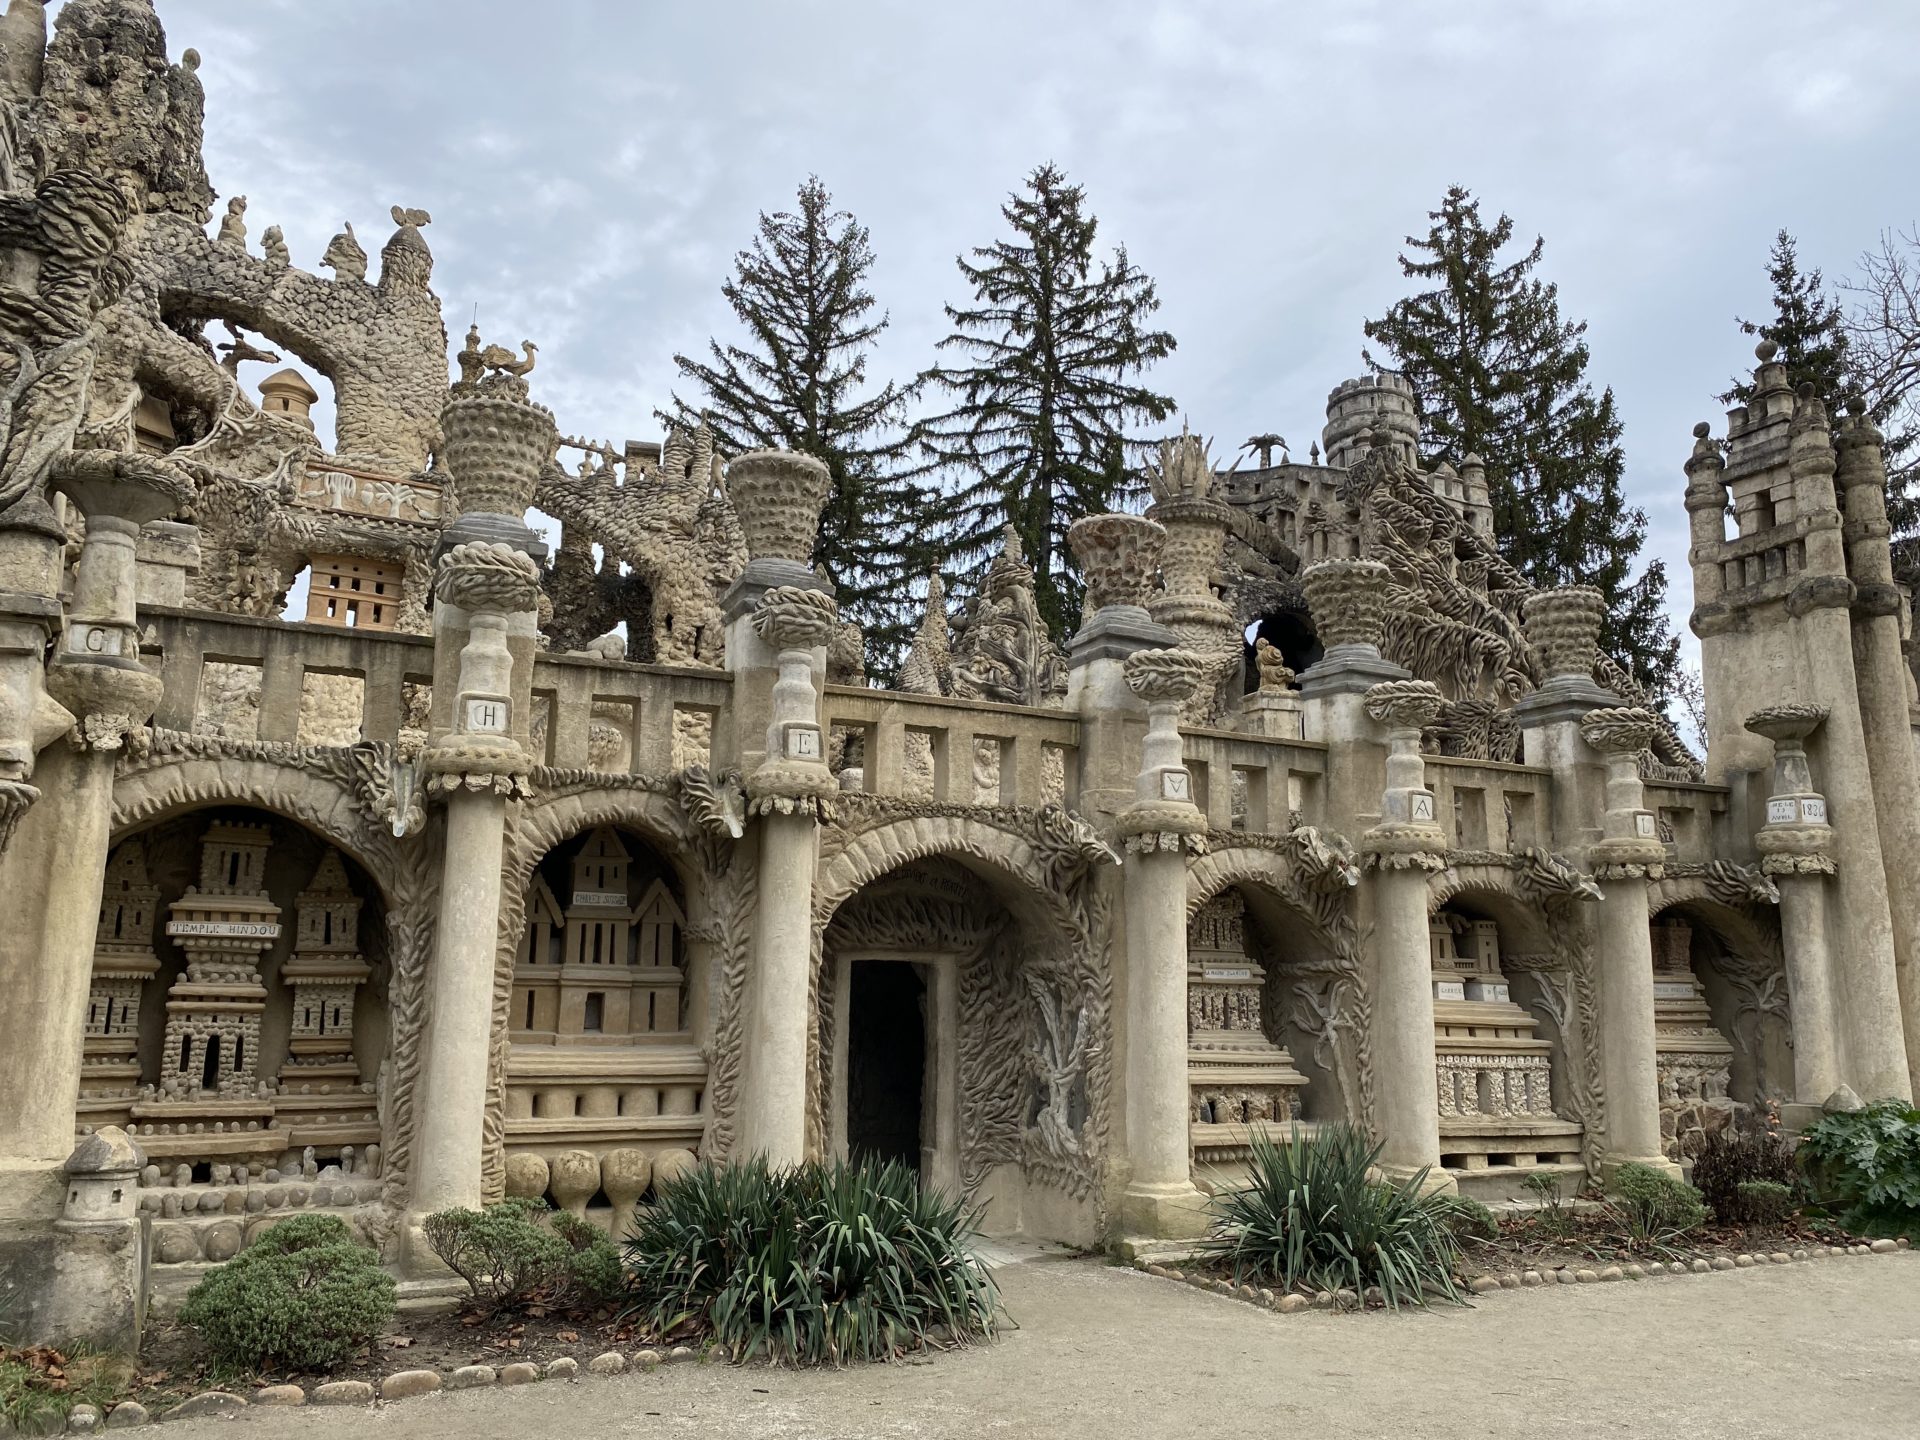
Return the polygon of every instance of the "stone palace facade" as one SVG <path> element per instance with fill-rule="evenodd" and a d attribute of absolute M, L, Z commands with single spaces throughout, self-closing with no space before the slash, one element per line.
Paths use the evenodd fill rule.
<path fill-rule="evenodd" d="M 1013 540 L 964 595 L 933 587 L 900 689 L 875 688 L 809 559 L 826 473 L 795 454 L 720 455 L 701 432 L 617 445 L 568 437 L 535 398 L 535 354 L 465 338 L 453 382 L 423 212 L 396 206 L 376 268 L 349 224 L 308 272 L 206 179 L 196 54 L 171 59 L 149 0 L 67 0 L 50 31 L 38 0 L 13 0 L 0 27 L 0 1027 L 0 1292 L 27 1331 L 126 1344 L 142 1314 L 293 1209 L 338 1211 L 414 1285 L 434 1283 L 419 1217 L 516 1193 L 605 1220 L 687 1165 L 742 1155 L 890 1155 L 983 1203 L 989 1229 L 1087 1243 L 1197 1232 L 1204 1189 L 1233 1174 L 1257 1134 L 1342 1119 L 1371 1131 L 1390 1170 L 1500 1201 L 1543 1172 L 1568 1191 L 1628 1160 L 1664 1164 L 1769 1102 L 1793 1124 L 1835 1098 L 1908 1095 L 1920 1043 L 1920 821 L 1907 598 L 1890 571 L 1881 439 L 1864 415 L 1831 416 L 1762 346 L 1754 402 L 1698 438 L 1683 469 L 1712 742 L 1701 762 L 1597 645 L 1601 602 L 1589 589 L 1532 590 L 1497 554 L 1483 472 L 1422 461 L 1410 393 L 1390 376 L 1338 385 L 1314 456 L 1221 473 L 1189 435 L 1159 448 L 1147 514 L 1087 517 L 1072 529 L 1086 618 L 1064 649 L 1049 640 Z M 240 382 L 284 350 L 333 386 L 335 447 L 315 437 L 311 385 L 290 369 Z M 533 507 L 559 522 L 551 547 L 524 523 Z M 305 618 L 279 618 L 304 572 Z"/>

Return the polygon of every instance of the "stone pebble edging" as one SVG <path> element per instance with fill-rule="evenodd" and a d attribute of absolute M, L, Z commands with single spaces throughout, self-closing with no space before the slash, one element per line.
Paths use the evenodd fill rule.
<path fill-rule="evenodd" d="M 1908 1239 L 1882 1239 L 1845 1246 L 1815 1247 L 1787 1252 L 1744 1254 L 1686 1261 L 1609 1264 L 1596 1268 L 1532 1269 L 1476 1278 L 1466 1287 L 1473 1296 L 1486 1295 L 1497 1291 L 1557 1284 L 1586 1284 L 1650 1278 L 1663 1275 L 1698 1274 L 1801 1262 L 1832 1257 L 1893 1253 L 1911 1248 Z M 1219 1279 L 1139 1258 L 1132 1268 L 1153 1276 L 1183 1282 L 1194 1287 L 1282 1313 L 1296 1313 L 1312 1309 L 1347 1310 L 1382 1299 L 1377 1287 L 1369 1287 L 1363 1296 L 1348 1288 L 1309 1296 L 1297 1293 L 1280 1294 L 1271 1289 Z"/>
<path fill-rule="evenodd" d="M 376 1382 L 352 1379 L 324 1382 L 308 1390 L 296 1384 L 269 1385 L 248 1396 L 214 1389 L 196 1394 L 155 1415 L 143 1404 L 130 1400 L 113 1405 L 104 1414 L 93 1405 L 75 1405 L 63 1425 L 55 1418 L 28 1432 L 34 1435 L 87 1434 L 169 1420 L 229 1414 L 252 1407 L 369 1404 L 377 1400 L 388 1402 L 439 1391 L 525 1384 L 546 1380 L 577 1381 L 583 1372 L 597 1376 L 650 1371 L 664 1364 L 696 1362 L 724 1363 L 729 1357 L 725 1347 L 716 1344 L 699 1351 L 685 1344 L 666 1348 L 642 1348 L 630 1356 L 609 1350 L 583 1363 L 572 1357 L 559 1357 L 543 1365 L 522 1361 L 499 1366 L 469 1365 L 445 1372 L 425 1368 L 395 1372 Z M 15 1433 L 4 1419 L 0 1417 L 0 1437 Z"/>

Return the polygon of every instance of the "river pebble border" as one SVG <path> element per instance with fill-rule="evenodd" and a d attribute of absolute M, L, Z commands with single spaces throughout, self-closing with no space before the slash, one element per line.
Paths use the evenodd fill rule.
<path fill-rule="evenodd" d="M 202 1391 L 156 1414 L 139 1402 L 128 1399 L 102 1411 L 92 1405 L 76 1405 L 63 1422 L 52 1416 L 32 1429 L 17 1431 L 0 1416 L 0 1436 L 88 1434 L 170 1420 L 229 1414 L 253 1407 L 291 1407 L 307 1405 L 354 1405 L 394 1401 L 434 1392 L 555 1381 L 578 1383 L 582 1375 L 609 1376 L 632 1372 L 647 1373 L 669 1363 L 724 1363 L 730 1358 L 725 1346 L 711 1345 L 700 1350 L 679 1344 L 670 1348 L 642 1348 L 629 1355 L 613 1349 L 582 1363 L 573 1357 L 561 1357 L 541 1365 L 521 1361 L 500 1366 L 471 1365 L 444 1372 L 422 1368 L 391 1373 L 377 1382 L 353 1379 L 324 1382 L 309 1390 L 294 1384 L 269 1385 L 248 1396 L 221 1390 Z"/>
<path fill-rule="evenodd" d="M 1668 1262 L 1644 1262 L 1575 1268 L 1531 1269 L 1477 1277 L 1466 1287 L 1474 1297 L 1507 1290 L 1544 1286 L 1604 1283 L 1677 1275 L 1695 1275 L 1840 1257 L 1887 1254 L 1911 1248 L 1909 1240 L 1882 1239 L 1845 1246 L 1824 1247 Z M 1131 1262 L 1134 1269 L 1155 1277 L 1177 1281 L 1250 1304 L 1288 1314 L 1311 1310 L 1354 1310 L 1385 1303 L 1377 1287 L 1369 1287 L 1363 1296 L 1349 1289 L 1312 1294 L 1286 1293 L 1194 1273 L 1142 1257 Z"/>

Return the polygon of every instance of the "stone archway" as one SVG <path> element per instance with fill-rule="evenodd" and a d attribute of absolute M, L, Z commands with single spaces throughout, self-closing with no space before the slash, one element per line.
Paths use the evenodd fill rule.
<path fill-rule="evenodd" d="M 1188 912 L 1190 923 L 1221 894 L 1235 890 L 1245 897 L 1250 938 L 1266 971 L 1261 994 L 1262 1026 L 1269 1040 L 1284 1047 L 1309 1081 L 1301 1113 L 1309 1120 L 1340 1118 L 1373 1129 L 1373 1082 L 1370 1053 L 1371 981 L 1350 895 L 1360 873 L 1346 848 L 1308 829 L 1291 832 L 1279 846 L 1239 844 L 1218 847 L 1192 861 L 1188 869 Z"/>
<path fill-rule="evenodd" d="M 437 916 L 440 876 L 437 815 L 425 815 L 387 744 L 363 744 L 342 748 L 240 741 L 155 729 L 141 749 L 122 755 L 115 777 L 113 831 L 116 843 L 176 814 L 217 805 L 247 806 L 286 818 L 325 839 L 376 880 L 382 897 L 390 971 L 387 983 L 388 1047 L 382 1079 L 382 1202 L 390 1216 L 405 1208 L 409 1188 L 417 1092 L 428 1013 L 427 974 Z"/>
<path fill-rule="evenodd" d="M 599 1198 L 597 1176 L 608 1156 L 618 1153 L 626 1181 L 668 1151 L 710 1154 L 714 1112 L 729 1103 L 738 1072 L 737 1048 L 719 1046 L 720 1019 L 709 1013 L 708 996 L 731 975 L 744 977 L 754 888 L 748 849 L 702 827 L 689 811 L 688 787 L 707 780 L 536 770 L 534 799 L 521 802 L 510 823 L 504 866 L 484 1144 L 483 1192 L 490 1200 L 506 1192 L 508 1154 L 529 1156 L 516 1170 L 515 1193 L 542 1194 L 553 1183 L 555 1201 L 589 1205 Z M 575 909 L 570 865 L 592 838 L 603 834 L 625 853 L 621 883 L 628 904 Z M 595 984 L 594 962 L 570 963 L 568 946 L 593 934 L 622 945 L 622 984 Z M 545 961 L 532 960 L 534 932 L 548 924 L 555 948 Z M 666 956 L 667 966 L 640 963 Z"/>
<path fill-rule="evenodd" d="M 332 1208 L 376 1243 L 386 1235 L 393 1115 L 390 1064 L 396 1045 L 393 998 L 403 965 L 418 957 L 395 947 L 408 933 L 389 907 L 390 890 L 342 844 L 298 820 L 240 797 L 221 803 L 176 803 L 157 787 L 118 835 L 108 857 L 94 957 L 77 1117 L 83 1129 L 121 1125 L 148 1154 L 137 1204 L 156 1222 L 151 1257 L 160 1265 L 225 1260 L 241 1246 L 252 1223 L 298 1207 Z"/>
<path fill-rule="evenodd" d="M 1544 1172 L 1578 1179 L 1595 1138 L 1589 1132 L 1601 1090 L 1593 1037 L 1597 1031 L 1575 923 L 1552 923 L 1512 871 L 1498 865 L 1469 865 L 1440 871 L 1430 884 L 1429 894 L 1442 1161 L 1459 1176 L 1487 1172 L 1480 1184 L 1505 1198 L 1519 1198 L 1524 1179 Z"/>
<path fill-rule="evenodd" d="M 1064 812 L 1003 810 L 948 813 L 862 797 L 846 806 L 825 836 L 816 886 L 808 1144 L 818 1154 L 834 1143 L 836 1054 L 845 1054 L 845 1037 L 836 1031 L 845 958 L 903 956 L 900 936 L 937 947 L 952 975 L 952 1096 L 936 1094 L 930 1115 L 953 1114 L 954 1144 L 941 1162 L 992 1209 L 994 1227 L 1080 1240 L 1099 1234 L 1111 1051 L 1110 972 L 1107 952 L 1112 898 L 1094 867 L 1109 852 Z M 969 889 L 975 911 L 1004 916 L 1004 922 L 982 928 L 955 895 Z"/>
<path fill-rule="evenodd" d="M 1704 876 L 1670 876 L 1649 885 L 1649 921 L 1653 929 L 1663 1139 L 1675 1156 L 1691 1153 L 1704 1135 L 1743 1122 L 1758 1106 L 1793 1095 L 1792 1019 L 1781 937 L 1763 890 L 1750 889 L 1744 903 L 1733 903 L 1731 887 Z"/>

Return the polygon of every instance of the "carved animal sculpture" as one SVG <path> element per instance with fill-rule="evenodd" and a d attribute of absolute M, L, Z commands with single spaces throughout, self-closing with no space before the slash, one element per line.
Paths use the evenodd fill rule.
<path fill-rule="evenodd" d="M 480 353 L 479 360 L 483 367 L 491 371 L 523 377 L 533 370 L 538 347 L 532 341 L 522 341 L 523 357 L 517 360 L 509 349 L 496 345 L 488 345 Z M 474 332 L 470 332 L 470 339 L 474 338 Z"/>

